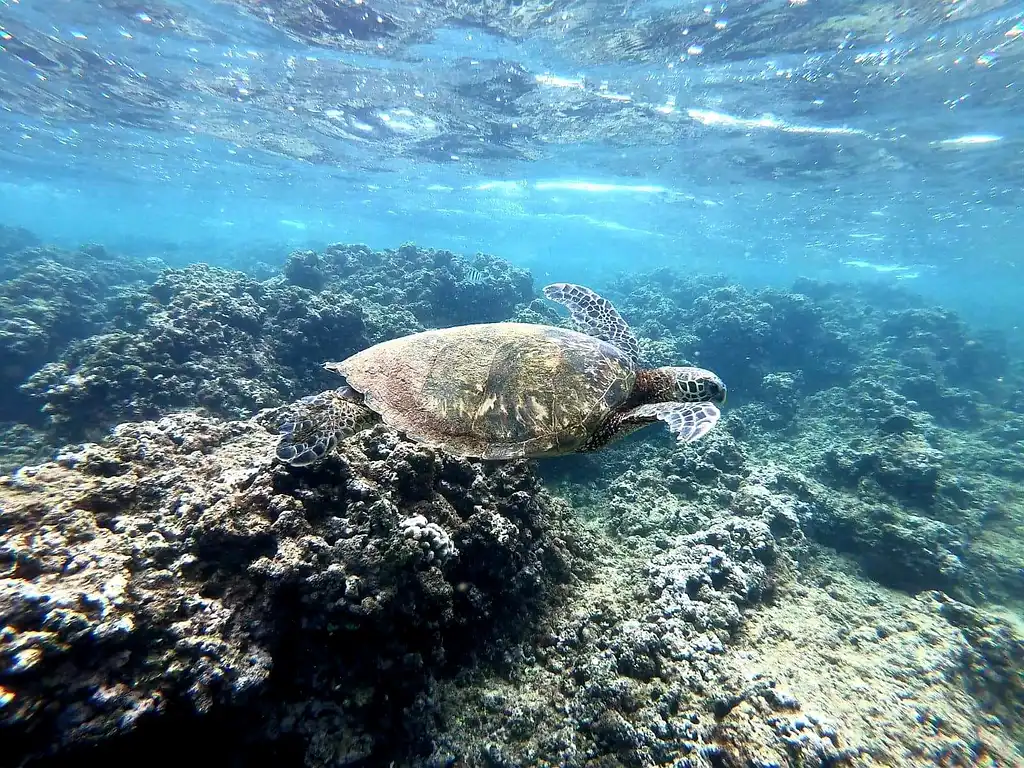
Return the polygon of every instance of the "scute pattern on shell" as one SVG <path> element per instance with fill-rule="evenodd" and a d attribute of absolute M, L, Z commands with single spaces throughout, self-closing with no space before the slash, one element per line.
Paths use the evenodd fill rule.
<path fill-rule="evenodd" d="M 568 453 L 578 448 L 613 409 L 627 402 L 637 374 L 632 360 L 611 344 L 570 330 L 533 324 L 496 323 L 464 326 L 431 331 L 396 339 L 359 353 L 331 367 L 346 378 L 349 385 L 364 395 L 366 405 L 380 414 L 387 423 L 416 440 L 467 455 L 496 459 Z"/>

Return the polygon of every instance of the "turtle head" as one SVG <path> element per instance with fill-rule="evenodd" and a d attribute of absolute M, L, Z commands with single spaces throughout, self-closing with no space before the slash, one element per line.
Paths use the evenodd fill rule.
<path fill-rule="evenodd" d="M 727 393 L 727 389 L 720 377 L 708 370 L 695 367 L 664 367 L 656 370 L 665 376 L 670 383 L 669 391 L 665 393 L 665 400 L 680 402 L 709 402 L 719 404 L 725 404 Z"/>

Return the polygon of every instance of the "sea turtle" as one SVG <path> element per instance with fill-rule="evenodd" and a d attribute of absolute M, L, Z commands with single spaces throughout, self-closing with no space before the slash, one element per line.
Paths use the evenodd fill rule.
<path fill-rule="evenodd" d="M 544 296 L 567 307 L 579 331 L 544 325 L 508 322 L 466 325 L 417 333 L 377 344 L 340 362 L 327 362 L 324 367 L 346 378 L 342 387 L 295 402 L 281 427 L 275 456 L 290 465 L 303 466 L 321 460 L 343 438 L 382 420 L 411 439 L 462 456 L 489 459 L 540 457 L 594 451 L 641 427 L 662 419 L 680 442 L 693 442 L 708 432 L 721 417 L 717 404 L 726 401 L 726 387 L 715 373 L 695 367 L 641 368 L 638 340 L 610 302 L 584 286 L 557 282 L 544 288 Z"/>

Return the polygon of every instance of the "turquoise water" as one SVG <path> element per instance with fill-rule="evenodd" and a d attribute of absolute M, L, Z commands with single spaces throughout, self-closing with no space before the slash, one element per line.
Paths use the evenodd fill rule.
<path fill-rule="evenodd" d="M 1019 278 L 1020 120 L 1021 6 L 1011 3 L 888 6 L 851 2 L 825 9 L 802 3 L 638 3 L 498 4 L 493 8 L 323 3 L 346 10 L 334 21 L 291 22 L 288 3 L 61 4 L 24 0 L 0 7 L 4 31 L 2 184 L 5 218 L 59 243 L 131 243 L 158 251 L 169 246 L 217 251 L 263 242 L 293 245 L 340 241 L 390 247 L 409 240 L 467 252 L 484 250 L 565 280 L 642 265 L 725 270 L 756 284 L 808 273 L 852 279 L 900 279 L 1004 323 L 1018 308 L 1002 287 Z M 370 19 L 364 32 L 347 30 L 348 16 Z M 999 285 L 980 309 L 972 296 Z"/>

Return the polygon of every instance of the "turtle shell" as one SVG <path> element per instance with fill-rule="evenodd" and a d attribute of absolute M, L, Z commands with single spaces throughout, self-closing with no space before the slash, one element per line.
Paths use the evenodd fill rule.
<path fill-rule="evenodd" d="M 495 459 L 566 454 L 578 450 L 612 411 L 627 402 L 636 378 L 635 364 L 615 346 L 590 336 L 557 327 L 517 323 L 490 323 L 427 331 L 381 343 L 326 367 L 343 375 L 349 386 L 364 397 L 365 404 L 380 415 L 385 422 L 413 439 L 457 455 Z"/>

